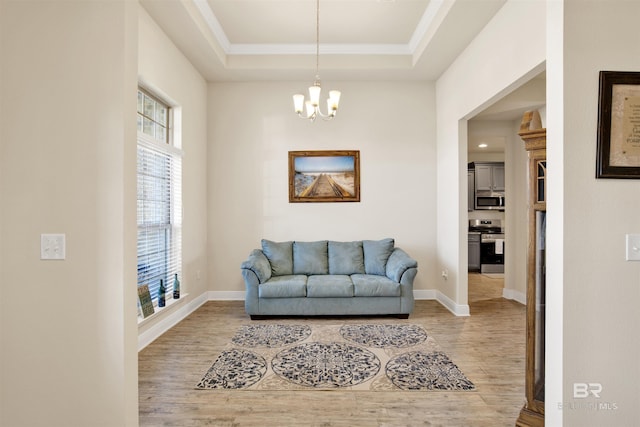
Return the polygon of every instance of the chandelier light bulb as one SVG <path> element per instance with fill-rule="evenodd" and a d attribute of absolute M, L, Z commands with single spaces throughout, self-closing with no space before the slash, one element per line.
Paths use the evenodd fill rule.
<path fill-rule="evenodd" d="M 302 113 L 304 104 L 305 103 L 305 99 L 304 95 L 300 94 L 297 94 L 293 96 L 294 104 L 294 109 L 297 114 L 298 114 Z"/>
<path fill-rule="evenodd" d="M 331 90 L 329 93 L 328 105 L 330 110 L 332 111 L 336 111 L 338 109 L 341 92 L 336 90 Z"/>
<path fill-rule="evenodd" d="M 313 86 L 309 87 L 309 96 L 311 104 L 316 108 L 319 104 L 320 94 L 321 90 L 320 83 L 318 82 L 313 85 Z"/>

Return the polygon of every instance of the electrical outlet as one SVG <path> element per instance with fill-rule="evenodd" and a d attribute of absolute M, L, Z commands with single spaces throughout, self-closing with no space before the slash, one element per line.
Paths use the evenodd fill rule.
<path fill-rule="evenodd" d="M 443 269 L 441 274 L 445 281 L 446 280 L 448 279 L 448 271 L 447 269 Z"/>
<path fill-rule="evenodd" d="M 41 260 L 64 260 L 66 257 L 66 239 L 65 234 L 41 234 Z"/>

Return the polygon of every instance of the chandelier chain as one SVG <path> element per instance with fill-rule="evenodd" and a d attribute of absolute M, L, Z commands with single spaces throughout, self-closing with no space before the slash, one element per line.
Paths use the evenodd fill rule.
<path fill-rule="evenodd" d="M 316 78 L 318 78 L 319 74 L 319 43 L 320 45 L 319 38 L 319 27 L 320 23 L 319 16 L 319 6 L 320 0 L 316 0 Z"/>

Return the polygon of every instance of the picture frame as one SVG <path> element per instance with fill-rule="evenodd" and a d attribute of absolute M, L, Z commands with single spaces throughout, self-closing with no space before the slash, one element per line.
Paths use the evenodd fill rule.
<path fill-rule="evenodd" d="M 154 308 L 153 304 L 148 285 L 139 285 L 137 289 L 138 291 L 138 298 L 142 316 L 144 318 L 146 318 L 154 313 Z"/>
<path fill-rule="evenodd" d="M 318 150 L 316 151 L 292 151 L 288 152 L 289 186 L 289 203 L 312 202 L 360 202 L 360 152 L 356 150 L 340 150 L 326 151 Z"/>
<path fill-rule="evenodd" d="M 640 179 L 640 72 L 600 71 L 599 76 L 598 134 L 597 143 L 596 178 Z"/>

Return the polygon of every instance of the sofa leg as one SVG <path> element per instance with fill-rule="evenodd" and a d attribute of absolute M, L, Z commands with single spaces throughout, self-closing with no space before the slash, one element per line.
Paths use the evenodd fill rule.
<path fill-rule="evenodd" d="M 399 319 L 407 319 L 409 318 L 409 314 L 407 313 L 403 313 L 405 314 L 398 314 L 395 316 Z"/>

